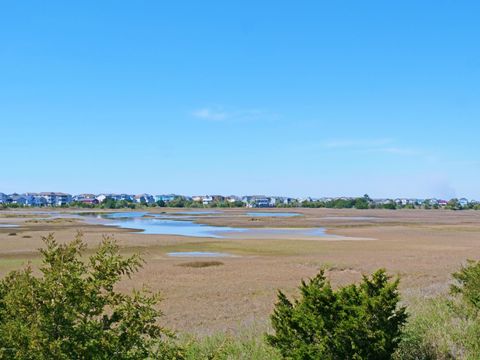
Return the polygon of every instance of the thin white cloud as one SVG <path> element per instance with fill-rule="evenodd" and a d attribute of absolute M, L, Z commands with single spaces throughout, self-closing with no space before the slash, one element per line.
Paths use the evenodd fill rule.
<path fill-rule="evenodd" d="M 336 139 L 323 142 L 323 147 L 329 149 L 341 149 L 356 152 L 373 152 L 378 153 L 407 156 L 426 155 L 424 152 L 418 149 L 401 146 L 396 144 L 395 140 L 390 138 L 378 138 L 374 139 L 357 139 L 353 140 L 349 139 Z"/>
<path fill-rule="evenodd" d="M 388 138 L 381 138 L 379 139 L 359 139 L 355 140 L 347 139 L 337 139 L 331 140 L 324 142 L 324 146 L 328 148 L 366 148 L 384 146 L 388 145 L 393 143 L 393 140 Z"/>
<path fill-rule="evenodd" d="M 218 121 L 244 121 L 267 120 L 271 120 L 277 117 L 275 114 L 265 110 L 259 109 L 245 109 L 241 110 L 235 109 L 226 109 L 220 106 L 214 107 L 205 107 L 194 110 L 191 115 L 195 117 L 203 120 Z"/>
<path fill-rule="evenodd" d="M 201 119 L 218 121 L 227 119 L 230 115 L 228 113 L 220 109 L 216 108 L 201 108 L 192 112 L 193 116 Z"/>
<path fill-rule="evenodd" d="M 384 147 L 386 148 L 373 149 L 373 151 L 381 152 L 390 154 L 401 155 L 409 155 L 409 156 L 422 154 L 419 150 L 418 150 L 410 148 L 396 147 Z"/>

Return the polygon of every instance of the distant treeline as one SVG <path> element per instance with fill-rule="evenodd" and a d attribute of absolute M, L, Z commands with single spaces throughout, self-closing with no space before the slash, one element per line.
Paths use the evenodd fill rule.
<path fill-rule="evenodd" d="M 343 209 L 436 209 L 463 210 L 480 210 L 480 203 L 471 202 L 467 204 L 463 204 L 457 199 L 452 199 L 445 204 L 441 204 L 429 200 L 425 200 L 420 202 L 403 204 L 392 200 L 385 200 L 381 202 L 377 200 L 372 200 L 367 194 L 366 196 L 355 198 L 340 198 L 325 200 L 304 200 L 306 201 L 293 200 L 288 203 L 279 202 L 273 207 L 278 208 L 320 208 Z M 175 208 L 234 208 L 251 207 L 256 208 L 255 204 L 248 204 L 239 200 L 232 202 L 224 200 L 215 200 L 207 204 L 180 196 L 170 201 L 165 201 L 161 200 L 154 202 L 136 202 L 132 200 L 116 200 L 109 197 L 100 203 L 95 203 L 79 201 L 74 201 L 66 205 L 57 206 L 63 208 L 115 209 L 133 209 L 158 207 Z M 10 203 L 0 204 L 0 209 L 5 208 L 15 208 L 30 207 L 18 204 Z"/>

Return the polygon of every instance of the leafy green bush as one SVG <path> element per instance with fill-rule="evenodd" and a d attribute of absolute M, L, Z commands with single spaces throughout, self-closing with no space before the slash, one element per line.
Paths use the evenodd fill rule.
<path fill-rule="evenodd" d="M 286 359 L 390 359 L 399 343 L 402 327 L 406 320 L 405 307 L 399 307 L 398 280 L 390 281 L 384 270 L 379 270 L 370 277 L 365 276 L 359 285 L 350 285 L 334 291 L 322 271 L 307 283 L 303 281 L 300 287 L 301 297 L 292 303 L 280 290 L 278 300 L 271 318 L 275 334 L 267 336 L 267 341 L 274 347 L 278 349 Z"/>
<path fill-rule="evenodd" d="M 480 310 L 480 261 L 468 260 L 467 265 L 462 267 L 460 271 L 453 274 L 453 277 L 458 283 L 451 286 L 451 290 L 452 294 L 457 294 L 461 296 L 466 303 L 472 305 L 477 311 Z"/>
<path fill-rule="evenodd" d="M 129 276 L 138 270 L 143 261 L 137 254 L 127 258 L 120 255 L 118 245 L 111 239 L 105 237 L 99 249 L 85 261 L 81 258 L 86 246 L 82 241 L 81 234 L 78 234 L 73 242 L 59 245 L 51 234 L 43 239 L 47 248 L 40 250 L 43 260 L 40 277 L 35 276 L 31 268 L 12 272 L 0 281 L 0 358 L 17 359 L 144 359 L 150 356 L 157 358 L 174 358 L 180 356 L 175 348 L 169 346 L 164 339 L 168 339 L 171 334 L 156 323 L 161 314 L 155 307 L 159 300 L 159 295 L 143 291 L 135 291 L 130 295 L 120 293 L 115 290 L 115 286 L 122 276 Z"/>

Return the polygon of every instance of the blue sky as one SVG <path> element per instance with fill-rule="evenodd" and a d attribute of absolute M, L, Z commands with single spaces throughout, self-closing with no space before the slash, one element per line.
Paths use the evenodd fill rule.
<path fill-rule="evenodd" d="M 134 192 L 201 194 L 205 193 L 240 194 L 252 193 L 323 196 L 349 195 L 437 197 L 465 196 L 480 199 L 480 142 L 480 48 L 479 1 L 189 1 L 185 2 L 131 1 L 7 1 L 0 3 L 0 114 L 1 144 L 0 191 Z"/>

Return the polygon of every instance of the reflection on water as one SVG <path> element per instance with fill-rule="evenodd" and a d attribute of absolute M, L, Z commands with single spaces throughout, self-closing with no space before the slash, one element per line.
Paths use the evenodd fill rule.
<path fill-rule="evenodd" d="M 196 237 L 225 238 L 235 234 L 256 235 L 285 235 L 294 237 L 297 236 L 302 237 L 306 236 L 323 237 L 327 236 L 323 228 L 290 229 L 280 228 L 257 228 L 253 229 L 245 228 L 236 228 L 225 226 L 214 226 L 202 224 L 194 222 L 195 216 L 188 214 L 172 217 L 171 214 L 156 214 L 144 212 L 117 212 L 119 213 L 89 214 L 84 215 L 93 219 L 92 222 L 99 223 L 108 226 L 115 226 L 129 229 L 140 230 L 142 234 L 151 234 L 174 235 Z M 292 213 L 274 213 L 277 214 L 294 214 Z"/>
<path fill-rule="evenodd" d="M 183 218 L 179 215 L 176 220 L 172 220 L 171 216 L 159 214 L 149 214 L 145 212 L 123 212 L 119 213 L 114 213 L 97 215 L 97 219 L 101 219 L 112 220 L 103 224 L 123 228 L 141 230 L 143 234 L 156 234 L 175 235 L 195 237 L 205 237 L 222 238 L 221 233 L 229 233 L 246 231 L 243 229 L 221 226 L 213 226 L 195 223 L 188 217 Z"/>

